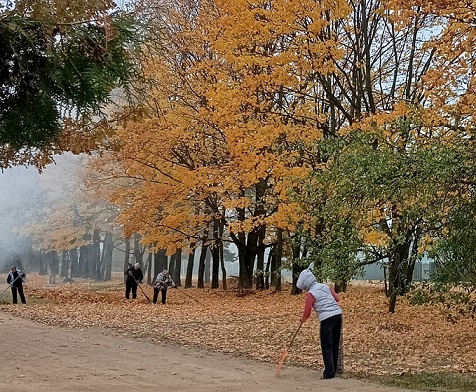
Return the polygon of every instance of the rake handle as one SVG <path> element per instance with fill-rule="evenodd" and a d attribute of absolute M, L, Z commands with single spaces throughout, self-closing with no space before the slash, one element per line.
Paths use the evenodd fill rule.
<path fill-rule="evenodd" d="M 291 347 L 300 329 L 303 324 L 303 321 L 301 320 L 299 325 L 295 332 L 294 333 L 290 342 L 287 348 L 288 351 Z"/>

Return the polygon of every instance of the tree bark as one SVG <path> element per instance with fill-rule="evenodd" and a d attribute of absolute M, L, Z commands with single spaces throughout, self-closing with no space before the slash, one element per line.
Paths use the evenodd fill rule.
<path fill-rule="evenodd" d="M 181 281 L 181 268 L 182 258 L 182 248 L 178 248 L 176 251 L 175 256 L 175 262 L 173 280 L 177 287 L 181 287 L 182 286 Z"/>
<path fill-rule="evenodd" d="M 39 275 L 47 275 L 48 273 L 48 267 L 47 256 L 42 250 L 39 254 L 39 259 L 40 263 L 39 270 Z"/>
<path fill-rule="evenodd" d="M 126 238 L 125 241 L 125 251 L 124 266 L 123 271 L 124 269 L 124 282 L 125 284 L 126 276 L 126 272 L 129 267 L 130 263 L 130 238 Z"/>
<path fill-rule="evenodd" d="M 283 242 L 283 231 L 280 227 L 277 230 L 277 237 L 276 258 L 276 272 L 275 291 L 281 291 L 282 287 L 281 286 L 281 262 L 282 258 Z"/>
<path fill-rule="evenodd" d="M 169 263 L 167 270 L 168 270 L 171 277 L 173 280 L 175 277 L 175 267 L 176 253 L 175 253 L 170 256 Z"/>
<path fill-rule="evenodd" d="M 212 254 L 210 250 L 210 246 L 208 244 L 206 248 L 207 250 L 207 252 L 205 254 L 205 262 L 204 267 L 205 265 L 204 274 L 204 283 L 206 284 L 210 284 L 211 280 L 210 278 L 211 276 L 211 264 Z"/>
<path fill-rule="evenodd" d="M 256 279 L 256 290 L 264 290 L 265 286 L 264 275 L 264 268 L 265 250 L 266 248 L 264 242 L 265 237 L 266 233 L 266 225 L 262 225 L 260 228 L 258 237 L 257 256 Z"/>
<path fill-rule="evenodd" d="M 147 257 L 146 266 L 147 279 L 147 283 L 149 286 L 152 282 L 152 254 L 150 251 Z"/>
<path fill-rule="evenodd" d="M 90 270 L 89 276 L 97 280 L 100 280 L 101 262 L 101 258 L 100 245 L 101 241 L 100 238 L 99 229 L 95 229 L 93 232 L 93 236 L 91 248 L 92 248 Z"/>
<path fill-rule="evenodd" d="M 299 275 L 303 270 L 308 267 L 299 263 L 301 260 L 300 254 L 301 248 L 301 240 L 297 240 L 293 243 L 292 252 L 293 259 L 292 268 L 292 282 L 291 295 L 298 295 L 303 291 L 296 286 Z"/>
<path fill-rule="evenodd" d="M 268 290 L 270 286 L 270 269 L 272 262 L 275 246 L 273 245 L 269 253 L 267 260 L 265 271 L 265 286 L 266 290 Z"/>
<path fill-rule="evenodd" d="M 140 239 L 141 239 L 140 235 L 136 233 L 134 233 L 134 247 L 133 251 L 135 262 L 135 263 L 139 263 L 141 268 L 143 268 L 143 258 L 144 250 L 140 243 Z"/>
<path fill-rule="evenodd" d="M 109 282 L 112 278 L 112 267 L 114 243 L 113 238 L 113 234 L 110 232 L 106 232 L 104 243 L 105 249 L 103 265 L 104 265 L 104 280 Z"/>
<path fill-rule="evenodd" d="M 164 270 L 168 270 L 168 257 L 165 249 L 159 249 L 159 250 L 156 255 L 157 261 L 157 268 L 155 271 L 155 276 L 156 276 Z"/>
<path fill-rule="evenodd" d="M 192 287 L 193 270 L 194 264 L 195 253 L 196 251 L 195 246 L 195 242 L 191 242 L 189 252 L 187 266 L 187 270 L 185 282 L 185 288 L 188 288 Z"/>
<path fill-rule="evenodd" d="M 80 247 L 79 266 L 79 275 L 83 278 L 89 278 L 89 245 L 84 245 Z"/>
<path fill-rule="evenodd" d="M 65 250 L 63 250 L 62 255 L 61 265 L 61 269 L 60 276 L 64 278 L 64 281 L 68 281 L 69 279 L 69 271 L 70 267 L 69 256 L 69 252 Z"/>
<path fill-rule="evenodd" d="M 214 241 L 211 247 L 212 261 L 212 280 L 211 289 L 219 289 L 219 276 L 220 264 L 219 233 L 219 224 L 218 219 L 214 219 L 213 224 L 213 237 Z"/>
<path fill-rule="evenodd" d="M 78 249 L 76 248 L 69 250 L 71 269 L 71 278 L 77 277 L 80 275 L 79 272 L 79 265 L 78 260 L 79 262 L 78 255 Z"/>
<path fill-rule="evenodd" d="M 199 261 L 198 280 L 198 282 L 197 287 L 203 289 L 205 286 L 205 281 L 204 277 L 205 269 L 205 263 L 208 246 L 205 241 L 202 240 L 202 244 L 201 249 Z"/>
<path fill-rule="evenodd" d="M 227 274 L 225 266 L 224 253 L 223 235 L 224 229 L 225 216 L 225 212 L 223 210 L 221 219 L 219 222 L 219 252 L 220 262 L 222 274 L 222 288 L 223 290 L 227 290 Z"/>
<path fill-rule="evenodd" d="M 56 282 L 56 277 L 59 273 L 59 257 L 56 251 L 51 251 L 49 252 L 48 253 L 48 261 L 50 272 L 50 278 L 49 283 L 51 284 L 55 284 Z"/>

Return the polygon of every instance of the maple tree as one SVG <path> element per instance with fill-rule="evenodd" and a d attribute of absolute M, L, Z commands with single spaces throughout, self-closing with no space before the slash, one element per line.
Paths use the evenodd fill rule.
<path fill-rule="evenodd" d="M 445 159 L 444 155 L 435 158 L 434 165 L 421 159 L 426 150 L 441 143 L 465 142 L 462 136 L 467 136 L 470 129 L 461 126 L 461 110 L 466 111 L 465 102 L 471 99 L 471 89 L 462 93 L 451 86 L 457 85 L 470 86 L 460 77 L 470 70 L 466 67 L 464 50 L 468 36 L 454 37 L 455 24 L 434 16 L 430 6 L 427 10 L 419 4 L 403 4 L 392 2 L 355 2 L 341 6 L 345 17 L 334 19 L 330 16 L 321 20 L 325 28 L 318 37 L 317 45 L 324 41 L 330 54 L 320 56 L 319 60 L 325 59 L 325 67 L 315 67 L 310 83 L 315 89 L 311 97 L 320 104 L 318 113 L 325 115 L 328 125 L 321 125 L 324 135 L 344 137 L 344 143 L 359 133 L 370 135 L 362 157 L 346 167 L 347 172 L 336 173 L 336 185 L 359 173 L 359 165 L 363 164 L 365 168 L 361 178 L 354 177 L 340 195 L 345 201 L 343 208 L 347 211 L 352 205 L 353 188 L 361 186 L 367 188 L 372 186 L 370 170 L 387 170 L 376 182 L 374 191 L 381 202 L 375 205 L 355 204 L 363 219 L 350 224 L 358 224 L 367 243 L 379 244 L 389 238 L 383 258 L 389 257 L 389 280 L 390 312 L 394 309 L 397 294 L 405 292 L 406 283 L 411 281 L 412 265 L 419 253 L 420 236 L 428 234 L 428 223 L 418 204 L 411 206 L 421 195 L 392 202 L 385 192 L 397 192 L 404 189 L 417 191 L 421 181 L 431 178 L 442 187 L 432 194 L 437 197 L 447 191 L 448 177 L 439 181 L 437 173 L 445 167 L 438 166 L 438 159 Z M 338 242 L 332 240 L 342 225 L 332 224 L 324 209 L 335 208 L 336 199 L 311 201 L 319 189 L 313 188 L 304 200 L 303 209 L 320 204 L 313 212 L 321 214 L 310 221 L 314 257 L 322 264 L 323 251 L 333 248 L 333 259 L 337 254 Z M 335 157 L 316 142 L 313 177 L 339 160 L 339 148 Z M 272 6 L 250 7 L 251 12 L 260 13 L 259 23 L 272 26 L 273 14 L 280 12 L 279 2 L 273 2 Z M 353 248 L 339 247 L 352 257 L 349 263 L 330 263 L 334 270 L 343 271 L 349 266 L 360 266 L 354 259 L 360 244 L 355 242 Z M 414 184 L 390 181 L 397 173 L 395 169 L 401 167 L 405 176 L 414 164 L 418 165 L 413 169 Z M 392 146 L 396 167 L 381 167 L 386 163 L 394 164 L 385 157 L 386 145 Z M 458 54 L 451 53 L 451 38 L 464 42 Z M 363 161 L 372 150 L 371 145 L 375 151 L 374 162 Z M 368 208 L 375 219 L 365 223 Z M 426 164 L 426 170 L 434 170 L 432 175 L 417 167 Z M 451 178 L 457 185 L 461 178 L 456 176 Z M 382 208 L 388 219 L 379 220 L 382 216 Z M 456 160 L 446 157 L 452 165 Z M 348 234 L 341 233 L 342 242 Z M 351 268 L 348 278 L 356 271 Z M 292 97 L 300 93 L 294 89 Z M 433 27 L 444 26 L 443 31 Z M 334 232 L 327 230 L 332 225 Z M 427 176 L 417 177 L 415 173 Z M 329 238 L 323 238 L 328 231 Z"/>
<path fill-rule="evenodd" d="M 140 232 L 143 241 L 173 254 L 183 246 L 193 248 L 200 242 L 202 251 L 210 245 L 213 257 L 213 287 L 217 287 L 221 243 L 229 240 L 237 246 L 240 269 L 240 286 L 250 288 L 256 259 L 258 284 L 263 288 L 264 251 L 271 246 L 274 267 L 279 272 L 283 250 L 298 268 L 315 258 L 323 276 L 346 281 L 363 265 L 355 256 L 361 250 L 380 254 L 374 261 L 388 257 L 390 310 L 394 310 L 397 295 L 405 292 L 411 280 L 412 267 L 432 235 L 440 235 L 434 227 L 444 221 L 451 198 L 460 190 L 461 181 L 456 164 L 459 152 L 450 150 L 455 143 L 467 144 L 471 131 L 472 95 L 468 57 L 471 39 L 470 22 L 453 18 L 451 8 L 435 8 L 435 3 L 384 1 L 338 1 L 330 3 L 273 1 L 263 3 L 211 1 L 162 3 L 160 20 L 150 30 L 162 44 L 151 47 L 143 66 L 153 84 L 144 106 L 117 131 L 120 152 L 116 155 L 124 174 L 135 181 L 130 186 L 115 193 L 114 200 L 122 208 L 120 220 L 128 232 Z M 156 7 L 147 15 L 152 22 Z M 455 169 L 447 171 L 442 161 Z M 283 241 L 295 241 L 289 247 Z"/>

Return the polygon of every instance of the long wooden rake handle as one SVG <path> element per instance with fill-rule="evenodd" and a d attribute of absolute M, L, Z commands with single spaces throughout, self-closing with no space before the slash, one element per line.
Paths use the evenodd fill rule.
<path fill-rule="evenodd" d="M 285 350 L 282 354 L 279 362 L 276 368 L 275 373 L 277 377 L 279 377 L 281 368 L 285 361 L 288 355 L 288 351 L 291 347 L 303 323 L 302 319 L 298 327 L 294 333 L 290 342 Z"/>
<path fill-rule="evenodd" d="M 287 350 L 289 350 L 293 343 L 303 323 L 303 321 L 301 320 L 299 325 L 295 332 L 294 333 L 290 342 L 287 348 Z"/>

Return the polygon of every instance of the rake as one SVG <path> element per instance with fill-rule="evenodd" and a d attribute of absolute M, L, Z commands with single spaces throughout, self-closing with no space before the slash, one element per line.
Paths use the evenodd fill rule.
<path fill-rule="evenodd" d="M 281 368 L 285 361 L 288 356 L 288 352 L 292 345 L 303 323 L 303 321 L 301 321 L 298 327 L 294 333 L 290 342 L 287 347 L 282 354 L 280 358 L 280 360 L 277 366 L 275 371 L 276 375 L 276 377 L 279 377 Z"/>
<path fill-rule="evenodd" d="M 7 282 L 7 287 L 2 292 L 0 295 L 0 299 L 2 298 L 6 291 L 10 288 L 11 288 L 11 284 L 12 286 L 15 281 L 22 277 L 20 273 L 12 282 L 8 283 Z M 21 269 L 22 274 L 24 274 L 24 272 L 26 269 L 25 267 L 22 271 Z"/>

